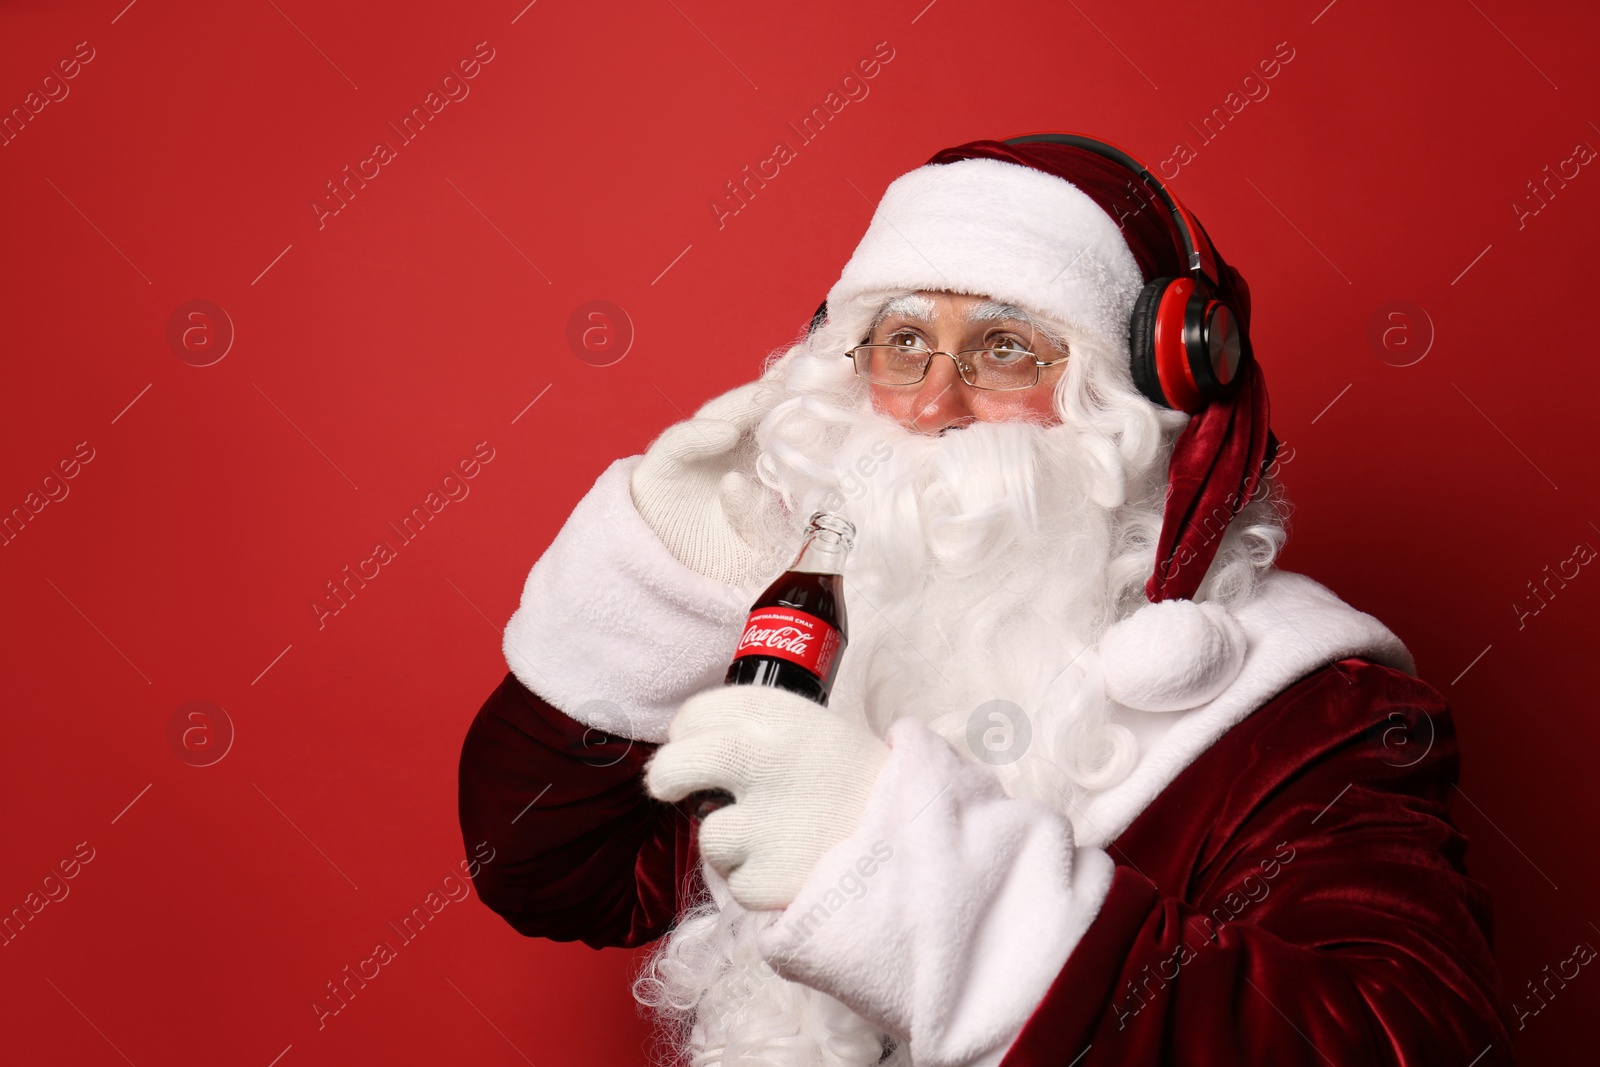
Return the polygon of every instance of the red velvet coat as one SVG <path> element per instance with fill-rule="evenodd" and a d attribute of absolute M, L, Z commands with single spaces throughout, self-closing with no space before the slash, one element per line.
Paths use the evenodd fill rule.
<path fill-rule="evenodd" d="M 1464 838 L 1450 823 L 1447 802 L 1457 774 L 1456 740 L 1448 710 L 1436 690 L 1396 670 L 1351 658 L 1300 679 L 1231 729 L 1177 776 L 1108 848 L 1118 868 L 1101 910 L 1005 1058 L 1001 1067 L 1094 1067 L 1101 1064 L 1443 1065 L 1480 1067 L 1511 1063 L 1508 1004 L 1490 949 L 1491 914 L 1487 891 L 1463 870 Z M 666 932 L 700 876 L 691 823 L 678 807 L 657 802 L 644 791 L 640 770 L 656 746 L 600 734 L 559 713 L 509 674 L 480 710 L 465 739 L 460 768 L 460 819 L 466 842 L 490 841 L 498 855 L 475 879 L 481 898 L 524 935 L 603 946 L 642 946 Z"/>

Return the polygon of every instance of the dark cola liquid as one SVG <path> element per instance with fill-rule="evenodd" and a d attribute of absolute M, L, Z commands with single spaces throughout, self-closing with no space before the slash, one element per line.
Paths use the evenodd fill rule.
<path fill-rule="evenodd" d="M 791 571 L 779 577 L 752 606 L 752 612 L 765 608 L 788 608 L 813 616 L 838 632 L 838 648 L 831 656 L 826 676 L 820 676 L 800 664 L 778 656 L 755 654 L 740 655 L 733 660 L 725 678 L 725 685 L 750 684 L 776 686 L 793 692 L 826 706 L 847 638 L 847 625 L 842 594 L 842 578 L 836 574 L 803 573 Z"/>

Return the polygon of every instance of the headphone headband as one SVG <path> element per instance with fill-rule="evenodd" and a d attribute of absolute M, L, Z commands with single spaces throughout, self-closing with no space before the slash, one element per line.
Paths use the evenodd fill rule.
<path fill-rule="evenodd" d="M 1215 292 L 1220 288 L 1220 277 L 1217 270 L 1214 252 L 1202 229 L 1195 223 L 1192 217 L 1161 180 L 1134 156 L 1117 146 L 1101 140 L 1077 134 L 1043 132 L 1007 138 L 1003 143 L 1013 145 L 1044 142 L 1061 144 L 1080 148 L 1116 162 L 1135 175 L 1162 200 L 1176 223 L 1184 244 L 1184 255 L 1188 270 L 1205 278 Z"/>

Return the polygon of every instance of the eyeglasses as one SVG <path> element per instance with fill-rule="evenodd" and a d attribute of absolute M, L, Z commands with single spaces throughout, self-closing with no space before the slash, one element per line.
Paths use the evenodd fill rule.
<path fill-rule="evenodd" d="M 857 374 L 877 385 L 911 385 L 923 380 L 934 356 L 945 355 L 953 359 L 962 380 L 973 388 L 1000 391 L 1027 389 L 1039 384 L 1041 368 L 1067 362 L 1068 356 L 1042 362 L 1030 351 L 1020 348 L 970 350 L 958 353 L 931 351 L 918 345 L 863 344 L 843 354 L 853 360 Z"/>

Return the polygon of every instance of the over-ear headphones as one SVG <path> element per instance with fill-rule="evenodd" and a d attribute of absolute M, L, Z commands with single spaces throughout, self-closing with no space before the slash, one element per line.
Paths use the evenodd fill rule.
<path fill-rule="evenodd" d="M 1182 277 L 1157 277 L 1143 287 L 1130 314 L 1129 355 L 1133 382 L 1143 395 L 1157 405 L 1194 414 L 1211 402 L 1232 396 L 1241 381 L 1244 362 L 1252 357 L 1245 326 L 1220 295 L 1219 258 L 1201 227 L 1149 168 L 1121 148 L 1087 136 L 1061 133 L 1039 133 L 1008 138 L 1004 143 L 1011 145 L 1045 142 L 1075 146 L 1115 162 L 1136 176 L 1168 209 L 1181 236 L 1188 274 Z M 826 317 L 826 299 L 812 318 L 810 330 L 818 328 Z"/>
<path fill-rule="evenodd" d="M 1171 192 L 1144 164 L 1116 145 L 1078 134 L 1041 133 L 1005 139 L 1009 145 L 1043 142 L 1065 144 L 1093 152 L 1128 169 L 1167 206 L 1181 236 L 1188 277 L 1157 277 L 1144 286 L 1130 315 L 1129 352 L 1133 382 L 1150 401 L 1169 408 L 1195 414 L 1213 400 L 1225 399 L 1239 387 L 1241 363 L 1251 355 L 1244 326 L 1230 307 L 1218 297 L 1221 289 L 1217 255 L 1205 234 Z"/>

